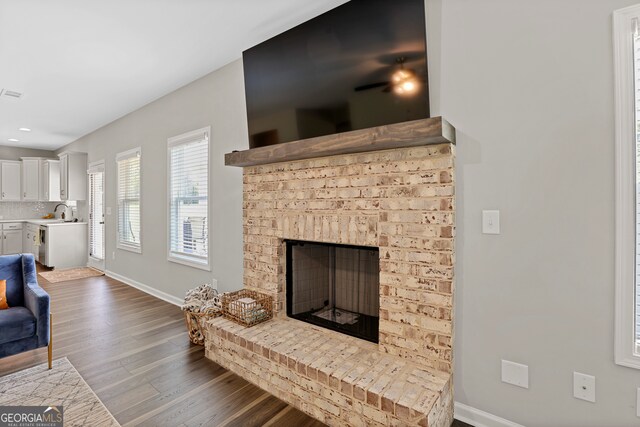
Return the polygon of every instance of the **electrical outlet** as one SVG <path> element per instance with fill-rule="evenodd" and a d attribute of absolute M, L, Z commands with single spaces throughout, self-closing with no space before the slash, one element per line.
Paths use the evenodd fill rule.
<path fill-rule="evenodd" d="M 595 403 L 596 400 L 595 395 L 595 387 L 596 385 L 594 376 L 589 375 L 577 372 L 574 372 L 573 376 L 574 380 L 574 390 L 573 394 L 575 398 L 583 400 L 590 402 Z"/>
<path fill-rule="evenodd" d="M 505 360 L 502 360 L 501 380 L 503 382 L 527 389 L 529 388 L 529 381 L 528 366 L 521 364 Z"/>

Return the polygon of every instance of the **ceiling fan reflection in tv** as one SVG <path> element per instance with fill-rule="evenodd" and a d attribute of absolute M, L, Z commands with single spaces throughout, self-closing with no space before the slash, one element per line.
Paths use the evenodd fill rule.
<path fill-rule="evenodd" d="M 405 68 L 404 65 L 407 60 L 404 56 L 396 57 L 396 63 L 399 67 L 394 71 L 390 73 L 390 80 L 377 82 L 363 85 L 355 87 L 353 91 L 358 92 L 383 87 L 382 92 L 388 93 L 392 92 L 397 95 L 406 96 L 410 96 L 416 93 L 420 88 L 423 83 L 415 71 L 409 68 Z"/>

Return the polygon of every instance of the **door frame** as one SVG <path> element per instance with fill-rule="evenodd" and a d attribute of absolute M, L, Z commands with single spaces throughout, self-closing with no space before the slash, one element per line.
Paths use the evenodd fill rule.
<path fill-rule="evenodd" d="M 87 173 L 88 206 L 87 207 L 88 224 L 87 243 L 88 266 L 97 269 L 101 271 L 105 271 L 106 252 L 106 240 L 105 201 L 106 173 L 104 160 L 101 160 L 89 163 Z M 104 256 L 101 260 L 91 256 L 91 215 L 93 199 L 92 200 L 90 181 L 90 175 L 97 172 L 102 172 L 103 180 L 102 205 L 103 207 L 103 226 L 102 241 Z"/>

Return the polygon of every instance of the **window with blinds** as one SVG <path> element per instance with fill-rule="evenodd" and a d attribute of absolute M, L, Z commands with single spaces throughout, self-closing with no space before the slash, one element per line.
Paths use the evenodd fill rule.
<path fill-rule="evenodd" d="M 117 170 L 117 248 L 124 249 L 140 253 L 142 249 L 141 242 L 141 148 L 137 148 L 121 153 L 116 156 Z"/>
<path fill-rule="evenodd" d="M 616 363 L 620 365 L 640 369 L 640 164 L 640 4 L 613 11 L 613 22 L 615 99 L 615 237 L 615 333 L 614 338 Z"/>
<path fill-rule="evenodd" d="M 635 223 L 636 227 L 635 240 L 635 317 L 635 334 L 636 346 L 640 351 L 640 240 L 638 232 L 640 229 L 640 28 L 639 21 L 637 18 L 633 20 L 633 78 L 635 87 L 634 94 L 634 103 L 635 139 L 634 143 L 635 159 L 634 165 L 635 169 Z"/>
<path fill-rule="evenodd" d="M 635 210 L 635 224 L 636 228 L 635 239 L 635 324 L 635 337 L 636 347 L 640 342 L 640 268 L 640 240 L 637 233 L 638 227 L 640 224 L 640 129 L 640 95 L 638 91 L 640 87 L 640 34 L 638 30 L 638 20 L 634 18 L 632 22 L 633 36 L 632 46 L 633 52 L 633 79 L 635 88 L 634 93 L 634 112 L 635 132 L 634 151 L 635 157 L 634 168 Z"/>
<path fill-rule="evenodd" d="M 209 143 L 209 128 L 204 128 L 168 139 L 168 163 L 169 225 L 168 260 L 204 269 L 209 269 Z"/>

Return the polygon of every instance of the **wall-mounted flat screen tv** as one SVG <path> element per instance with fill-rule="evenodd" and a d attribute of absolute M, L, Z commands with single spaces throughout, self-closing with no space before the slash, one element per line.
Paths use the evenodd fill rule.
<path fill-rule="evenodd" d="M 245 51 L 243 59 L 250 147 L 252 148 L 344 132 L 429 117 L 429 101 L 424 0 L 352 0 L 332 10 Z"/>

